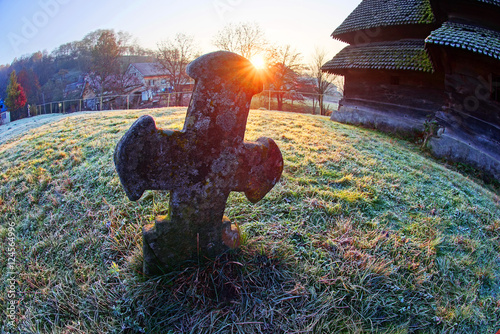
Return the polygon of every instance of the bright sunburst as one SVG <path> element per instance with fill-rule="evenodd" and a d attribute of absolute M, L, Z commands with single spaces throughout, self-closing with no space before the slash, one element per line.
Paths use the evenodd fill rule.
<path fill-rule="evenodd" d="M 266 66 L 266 62 L 263 56 L 259 55 L 254 55 L 250 60 L 256 69 L 260 70 L 265 68 Z"/>

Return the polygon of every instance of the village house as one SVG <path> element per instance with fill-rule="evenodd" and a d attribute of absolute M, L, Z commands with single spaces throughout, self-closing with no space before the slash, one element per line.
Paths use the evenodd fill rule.
<path fill-rule="evenodd" d="M 64 100 L 73 100 L 77 101 L 81 100 L 82 102 L 81 107 L 79 104 L 77 108 L 82 108 L 82 110 L 98 110 L 98 103 L 97 95 L 91 87 L 90 83 L 87 76 L 80 76 L 77 82 L 69 84 L 65 87 L 64 94 Z"/>
<path fill-rule="evenodd" d="M 175 87 L 171 84 L 170 79 L 171 76 L 168 70 L 163 67 L 160 63 L 131 63 L 128 68 L 126 74 L 127 75 L 134 77 L 138 79 L 139 85 L 129 94 L 136 94 L 140 93 L 142 101 L 148 101 L 159 102 L 159 94 L 168 93 L 183 93 L 192 91 L 194 84 L 193 80 Z"/>
<path fill-rule="evenodd" d="M 131 94 L 140 92 L 142 97 L 142 101 L 147 101 L 151 100 L 160 93 L 174 91 L 168 81 L 169 72 L 158 63 L 133 63 L 129 65 L 126 73 L 137 78 L 140 84 Z"/>
<path fill-rule="evenodd" d="M 104 106 L 109 108 L 118 107 L 127 108 L 132 105 L 137 106 L 141 104 L 149 102 L 156 103 L 160 102 L 160 94 L 190 92 L 194 86 L 192 82 L 181 85 L 176 92 L 169 81 L 169 72 L 162 67 L 159 63 L 133 63 L 128 66 L 126 71 L 123 75 L 111 76 L 106 79 L 105 85 L 106 89 L 102 96 L 102 102 Z M 90 110 L 99 110 L 101 101 L 101 97 L 99 93 L 101 90 L 101 83 L 98 76 L 93 76 L 92 73 L 80 77 L 78 82 L 72 83 L 66 86 L 64 94 L 65 100 L 81 100 L 83 104 L 83 109 Z M 77 104 L 73 107 L 79 110 Z"/>
<path fill-rule="evenodd" d="M 430 149 L 437 156 L 468 164 L 500 180 L 500 19 L 500 0 L 364 0 L 333 33 L 332 37 L 349 44 L 330 61 L 323 66 L 324 71 L 345 76 L 345 92 L 338 111 L 333 112 L 331 119 L 340 122 L 362 125 L 405 135 L 424 135 L 430 131 L 435 135 L 429 142 Z"/>

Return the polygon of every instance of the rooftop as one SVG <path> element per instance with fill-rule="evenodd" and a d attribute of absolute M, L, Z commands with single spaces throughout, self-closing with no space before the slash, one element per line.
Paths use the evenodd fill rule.
<path fill-rule="evenodd" d="M 349 69 L 364 69 L 409 70 L 427 72 L 432 73 L 434 70 L 430 58 L 425 49 L 425 44 L 423 40 L 401 40 L 393 42 L 384 42 L 374 43 L 358 46 L 348 46 L 341 51 L 330 61 L 323 66 L 322 69 L 329 72 L 340 74 Z"/>
<path fill-rule="evenodd" d="M 133 66 L 145 77 L 151 77 L 164 76 L 169 75 L 169 74 L 168 70 L 164 69 L 159 63 L 134 63 L 130 65 Z"/>
<path fill-rule="evenodd" d="M 429 37 L 426 39 L 426 43 L 430 44 L 434 44 L 467 50 L 476 53 L 482 54 L 500 60 L 500 32 L 491 30 L 477 26 L 473 26 L 461 23 L 451 22 L 445 22 L 441 27 L 431 33 Z"/>
<path fill-rule="evenodd" d="M 364 0 L 346 19 L 332 34 L 332 37 L 348 42 L 342 35 L 361 30 L 371 29 L 377 27 L 420 24 L 431 24 L 435 22 L 435 18 L 429 0 Z M 497 0 L 488 0 L 492 2 Z"/>
<path fill-rule="evenodd" d="M 475 0 L 477 1 L 493 5 L 500 6 L 500 0 Z"/>

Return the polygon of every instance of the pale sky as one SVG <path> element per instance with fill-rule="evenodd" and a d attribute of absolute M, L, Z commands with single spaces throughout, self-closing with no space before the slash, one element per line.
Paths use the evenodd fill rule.
<path fill-rule="evenodd" d="M 304 60 L 308 61 L 316 47 L 323 48 L 331 57 L 346 45 L 329 37 L 333 31 L 361 1 L 323 0 L 186 0 L 179 1 L 151 0 L 0 0 L 0 20 L 1 24 L 0 45 L 0 64 L 10 63 L 15 57 L 43 50 L 52 51 L 61 44 L 82 39 L 87 33 L 99 29 L 110 29 L 127 31 L 137 38 L 142 46 L 154 49 L 159 41 L 174 37 L 178 33 L 184 33 L 193 36 L 201 52 L 208 52 L 216 50 L 211 43 L 216 33 L 228 23 L 255 22 L 263 29 L 268 40 L 273 44 L 282 45 L 289 44 L 303 55 Z"/>

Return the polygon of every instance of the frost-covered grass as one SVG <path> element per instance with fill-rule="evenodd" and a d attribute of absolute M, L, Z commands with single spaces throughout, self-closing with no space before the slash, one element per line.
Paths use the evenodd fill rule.
<path fill-rule="evenodd" d="M 0 318 L 3 331 L 29 333 L 349 333 L 371 332 L 390 333 L 493 333 L 500 329 L 500 197 L 468 178 L 447 169 L 420 153 L 417 146 L 371 131 L 334 123 L 322 117 L 252 110 L 248 123 L 246 140 L 254 140 L 261 136 L 272 137 L 282 149 L 285 165 L 282 181 L 259 203 L 251 205 L 242 194 L 232 193 L 225 214 L 241 225 L 245 242 L 240 250 L 197 264 L 187 264 L 183 271 L 156 278 L 146 278 L 141 273 L 142 226 L 168 210 L 168 193 L 147 191 L 139 202 L 127 201 L 111 160 L 116 143 L 139 115 L 146 113 L 153 115 L 161 128 L 182 129 L 185 109 L 173 108 L 147 111 L 119 111 L 75 116 L 32 130 L 28 134 L 0 146 L 0 311 L 5 314 L 9 301 L 15 300 L 15 329 L 8 328 L 4 314 Z M 15 273 L 7 277 L 8 223 L 15 225 Z M 14 298 L 8 294 L 7 278 L 16 280 Z"/>

